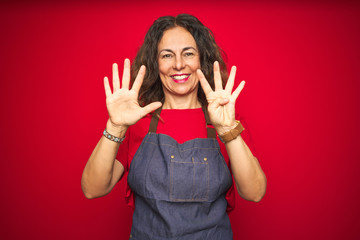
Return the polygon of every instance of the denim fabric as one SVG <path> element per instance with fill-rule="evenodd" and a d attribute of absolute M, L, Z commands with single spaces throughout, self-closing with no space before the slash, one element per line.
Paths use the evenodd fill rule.
<path fill-rule="evenodd" d="M 162 134 L 148 133 L 144 139 L 131 163 L 128 178 L 129 185 L 135 194 L 135 208 L 131 233 L 131 239 L 141 240 L 150 239 L 159 240 L 172 239 L 181 240 L 214 239 L 228 240 L 232 239 L 232 232 L 229 219 L 226 212 L 227 202 L 225 198 L 226 192 L 232 184 L 232 177 L 221 153 L 217 140 L 212 138 L 199 138 L 188 141 L 182 144 L 177 143 L 172 137 Z"/>

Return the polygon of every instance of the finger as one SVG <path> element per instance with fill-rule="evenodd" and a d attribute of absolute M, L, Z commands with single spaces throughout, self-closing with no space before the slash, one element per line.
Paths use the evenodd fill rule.
<path fill-rule="evenodd" d="M 230 73 L 225 89 L 225 91 L 229 92 L 231 94 L 234 84 L 236 72 L 237 69 L 236 66 L 233 66 L 231 69 Z"/>
<path fill-rule="evenodd" d="M 151 103 L 142 108 L 141 114 L 142 116 L 140 117 L 143 117 L 149 113 L 154 111 L 163 105 L 162 104 L 161 102 L 154 102 L 152 103 Z"/>
<path fill-rule="evenodd" d="M 146 68 L 143 64 L 140 68 L 133 85 L 132 87 L 132 91 L 133 90 L 137 92 L 139 92 L 140 89 L 143 82 L 144 76 L 145 76 Z"/>
<path fill-rule="evenodd" d="M 120 88 L 120 83 L 118 70 L 118 66 L 115 62 L 112 67 L 113 75 L 112 77 L 113 81 L 113 90 L 114 92 L 118 89 Z"/>
<path fill-rule="evenodd" d="M 241 82 L 231 96 L 232 100 L 235 101 L 236 101 L 237 98 L 243 89 L 245 85 L 245 81 L 241 81 Z"/>
<path fill-rule="evenodd" d="M 220 71 L 219 62 L 217 61 L 215 61 L 213 66 L 214 76 L 215 87 L 215 91 L 217 90 L 221 90 L 223 89 L 222 84 L 221 74 Z"/>
<path fill-rule="evenodd" d="M 110 95 L 112 94 L 111 89 L 109 83 L 109 81 L 107 77 L 104 77 L 104 85 L 106 97 L 112 96 Z"/>
<path fill-rule="evenodd" d="M 200 69 L 199 68 L 196 72 L 200 82 L 200 84 L 205 94 L 206 95 L 208 95 L 211 91 L 212 93 L 212 89 L 210 85 L 206 79 L 204 75 Z"/>
<path fill-rule="evenodd" d="M 129 89 L 130 77 L 130 60 L 126 58 L 124 61 L 124 68 L 122 78 L 122 88 Z"/>

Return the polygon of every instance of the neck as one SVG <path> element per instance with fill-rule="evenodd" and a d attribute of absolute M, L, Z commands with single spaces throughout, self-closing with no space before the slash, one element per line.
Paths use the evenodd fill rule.
<path fill-rule="evenodd" d="M 186 96 L 176 96 L 168 94 L 169 95 L 165 95 L 165 100 L 163 104 L 163 109 L 190 109 L 201 108 L 201 104 L 199 101 L 196 94 L 194 97 Z"/>

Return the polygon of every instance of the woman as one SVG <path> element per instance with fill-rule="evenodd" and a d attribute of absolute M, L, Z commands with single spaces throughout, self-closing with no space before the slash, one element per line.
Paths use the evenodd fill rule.
<path fill-rule="evenodd" d="M 235 119 L 235 102 L 244 86 L 244 81 L 233 91 L 236 68 L 232 67 L 227 83 L 226 67 L 222 59 L 220 50 L 216 44 L 210 30 L 194 17 L 185 13 L 175 17 L 162 17 L 156 20 L 147 33 L 144 42 L 135 59 L 132 69 L 132 78 L 130 82 L 130 61 L 125 59 L 121 85 L 117 65 L 113 64 L 113 91 L 111 91 L 108 78 L 104 79 L 107 106 L 109 117 L 104 134 L 96 146 L 85 167 L 82 178 L 82 188 L 86 198 L 94 198 L 107 195 L 123 175 L 127 176 L 128 186 L 126 197 L 130 205 L 135 205 L 131 235 L 131 239 L 232 239 L 232 232 L 227 212 L 233 208 L 234 196 L 232 189 L 234 180 L 239 195 L 245 199 L 259 202 L 265 193 L 266 185 L 266 178 L 258 162 L 240 135 L 243 129 L 241 123 Z"/>

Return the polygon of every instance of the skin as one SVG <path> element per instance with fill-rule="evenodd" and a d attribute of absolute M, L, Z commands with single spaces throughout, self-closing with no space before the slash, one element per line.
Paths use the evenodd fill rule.
<path fill-rule="evenodd" d="M 236 72 L 236 67 L 232 67 L 227 84 L 223 90 L 218 61 L 214 63 L 214 72 L 215 90 L 213 91 L 200 69 L 199 55 L 194 38 L 186 29 L 179 27 L 166 30 L 158 46 L 158 55 L 159 73 L 163 86 L 165 98 L 163 108 L 172 109 L 181 109 L 198 108 L 202 106 L 197 98 L 197 93 L 199 82 L 207 98 L 209 117 L 218 134 L 222 135 L 236 126 L 235 117 L 235 103 L 245 84 L 244 80 L 233 90 Z M 131 89 L 129 89 L 130 75 L 130 61 L 125 58 L 121 87 L 117 64 L 113 64 L 113 92 L 111 90 L 108 78 L 104 77 L 104 84 L 106 96 L 106 103 L 109 115 L 106 128 L 109 133 L 120 138 L 124 136 L 128 127 L 134 124 L 143 117 L 161 106 L 161 102 L 155 102 L 141 108 L 138 102 L 138 94 L 146 71 L 145 66 L 141 67 Z M 119 144 L 102 136 L 86 164 L 82 177 L 82 190 L 87 198 L 94 198 L 103 196 L 109 193 L 123 174 L 124 168 L 120 162 L 115 160 Z M 257 160 L 239 134 L 237 138 L 225 144 L 230 159 L 232 172 L 239 195 L 245 199 L 258 202 L 264 196 L 266 189 L 266 178 Z M 188 76 L 186 82 L 175 78 L 175 74 Z"/>

